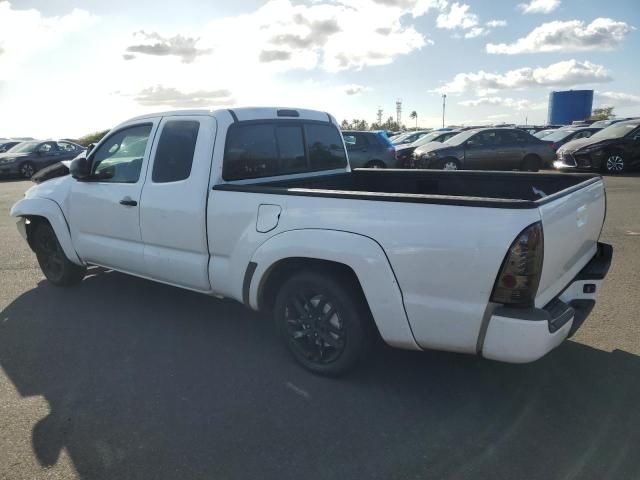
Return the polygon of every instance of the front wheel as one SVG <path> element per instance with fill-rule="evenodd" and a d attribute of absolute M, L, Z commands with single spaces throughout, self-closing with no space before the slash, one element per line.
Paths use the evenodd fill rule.
<path fill-rule="evenodd" d="M 459 163 L 457 160 L 449 158 L 450 159 L 444 159 L 440 161 L 436 164 L 436 168 L 444 170 L 458 170 L 460 167 Z"/>
<path fill-rule="evenodd" d="M 386 166 L 382 161 L 377 160 L 373 160 L 365 165 L 365 169 L 366 168 L 383 169 L 387 167 Z"/>
<path fill-rule="evenodd" d="M 607 173 L 614 174 L 619 174 L 624 172 L 626 166 L 623 155 L 618 152 L 613 152 L 608 154 L 606 160 L 604 164 L 604 169 Z"/>
<path fill-rule="evenodd" d="M 346 373 L 359 361 L 371 345 L 368 312 L 358 290 L 336 280 L 329 274 L 310 272 L 302 272 L 292 276 L 282 286 L 277 296 L 274 309 L 274 317 L 279 334 L 294 357 L 304 367 L 314 373 L 329 376 L 336 376 Z"/>
<path fill-rule="evenodd" d="M 66 257 L 51 225 L 43 222 L 36 225 L 33 233 L 32 246 L 36 254 L 38 262 L 43 273 L 48 280 L 55 285 L 60 286 L 70 286 L 79 283 L 84 277 L 86 273 L 86 268 L 75 264 Z"/>
<path fill-rule="evenodd" d="M 35 174 L 36 170 L 34 165 L 30 162 L 24 162 L 24 163 L 20 165 L 19 170 L 20 175 L 24 178 L 29 179 Z"/>

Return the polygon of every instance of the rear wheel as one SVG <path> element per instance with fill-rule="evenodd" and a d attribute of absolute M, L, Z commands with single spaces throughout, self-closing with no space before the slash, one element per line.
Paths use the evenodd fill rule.
<path fill-rule="evenodd" d="M 522 161 L 520 169 L 521 171 L 538 172 L 541 166 L 541 162 L 540 158 L 535 155 L 527 155 Z"/>
<path fill-rule="evenodd" d="M 351 286 L 337 280 L 330 274 L 311 272 L 304 272 L 293 275 L 285 282 L 277 295 L 274 310 L 274 317 L 279 334 L 296 360 L 307 369 L 315 373 L 328 376 L 335 376 L 343 374 L 352 368 L 363 356 L 370 346 L 372 341 L 368 312 L 359 291 Z"/>
<path fill-rule="evenodd" d="M 368 162 L 365 166 L 365 168 L 379 168 L 383 169 L 387 167 L 386 166 L 382 161 L 376 160 L 375 160 Z"/>
<path fill-rule="evenodd" d="M 623 154 L 619 152 L 610 152 L 607 156 L 603 166 L 604 171 L 611 174 L 619 174 L 624 172 L 626 167 Z"/>
<path fill-rule="evenodd" d="M 20 165 L 19 170 L 20 175 L 24 178 L 30 179 L 35 173 L 36 171 L 35 166 L 30 162 L 25 162 Z"/>
<path fill-rule="evenodd" d="M 33 232 L 32 243 L 38 262 L 43 273 L 48 280 L 55 285 L 60 286 L 70 286 L 79 283 L 84 277 L 86 272 L 86 268 L 75 264 L 66 257 L 51 225 L 42 221 L 36 225 Z"/>

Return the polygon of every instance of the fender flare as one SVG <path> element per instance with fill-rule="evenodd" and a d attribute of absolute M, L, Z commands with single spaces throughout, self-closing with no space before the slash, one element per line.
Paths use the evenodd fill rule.
<path fill-rule="evenodd" d="M 72 243 L 70 231 L 65 217 L 58 204 L 53 200 L 42 198 L 24 198 L 17 202 L 12 208 L 10 214 L 13 217 L 17 218 L 18 228 L 21 234 L 26 238 L 26 234 L 25 217 L 38 216 L 46 218 L 51 225 L 64 252 L 67 258 L 72 262 L 79 265 L 84 265 L 74 248 Z"/>
<path fill-rule="evenodd" d="M 283 232 L 272 237 L 261 245 L 253 254 L 250 265 L 255 264 L 254 271 L 248 282 L 248 298 L 250 307 L 255 310 L 259 310 L 258 297 L 261 286 L 275 264 L 289 258 L 305 258 L 323 260 L 344 264 L 354 271 L 359 281 L 379 332 L 387 344 L 406 349 L 419 350 L 411 329 L 405 310 L 401 291 L 385 252 L 379 244 L 369 237 L 349 232 L 319 229 L 301 229 Z"/>

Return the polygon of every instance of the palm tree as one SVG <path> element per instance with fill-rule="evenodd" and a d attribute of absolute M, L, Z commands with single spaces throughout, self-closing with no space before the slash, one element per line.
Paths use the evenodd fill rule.
<path fill-rule="evenodd" d="M 410 115 L 411 120 L 412 119 L 415 119 L 415 129 L 417 132 L 417 123 L 418 115 L 416 111 L 412 111 Z"/>

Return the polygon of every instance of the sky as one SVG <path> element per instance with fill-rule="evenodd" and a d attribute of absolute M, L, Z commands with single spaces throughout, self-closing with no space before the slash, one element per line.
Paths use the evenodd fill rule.
<path fill-rule="evenodd" d="M 321 109 L 341 119 L 375 121 L 378 108 L 383 109 L 383 119 L 396 115 L 396 100 L 402 99 L 403 123 L 414 126 L 409 113 L 416 110 L 420 127 L 440 127 L 442 120 L 442 94 L 446 94 L 446 124 L 546 123 L 549 91 L 572 89 L 595 89 L 594 106 L 613 106 L 618 116 L 640 115 L 640 2 L 636 0 L 351 0 L 235 0 L 186 0 L 166 2 L 162 0 L 0 0 L 0 137 L 73 138 L 111 127 L 135 115 L 181 108 L 228 108 L 236 106 L 276 106 Z"/>

